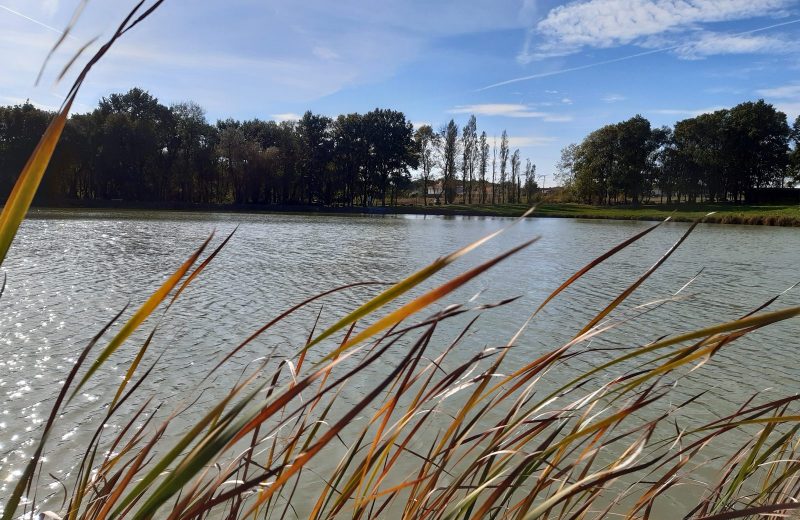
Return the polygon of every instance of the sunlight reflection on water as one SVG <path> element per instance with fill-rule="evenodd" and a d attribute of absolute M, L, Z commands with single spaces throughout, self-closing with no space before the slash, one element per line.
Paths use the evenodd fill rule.
<path fill-rule="evenodd" d="M 214 230 L 223 237 L 239 224 L 236 236 L 163 319 L 147 360 L 163 353 L 161 367 L 142 389 L 168 400 L 193 386 L 222 355 L 275 315 L 307 297 L 339 285 L 364 280 L 395 281 L 436 258 L 510 223 L 509 219 L 420 217 L 263 215 L 104 211 L 42 211 L 24 223 L 3 269 L 9 278 L 0 306 L 0 494 L 6 494 L 28 457 L 51 403 L 82 348 L 97 331 L 129 301 L 134 309 Z M 628 307 L 669 296 L 702 268 L 706 270 L 690 288 L 691 299 L 660 308 L 644 319 L 627 324 L 620 330 L 643 343 L 663 335 L 738 317 L 796 282 L 800 231 L 784 228 L 701 225 L 679 250 L 632 298 Z M 583 264 L 651 223 L 530 218 L 426 283 L 426 288 L 539 234 L 542 240 L 451 296 L 446 302 L 464 302 L 479 293 L 475 303 L 486 303 L 521 294 L 522 299 L 482 316 L 459 359 L 488 344 L 505 342 L 543 298 Z M 559 346 L 629 282 L 642 273 L 686 230 L 686 224 L 668 224 L 606 263 L 562 295 L 537 319 L 507 358 L 510 366 L 518 366 L 541 352 Z M 701 387 L 711 388 L 704 405 L 693 410 L 699 421 L 721 416 L 752 393 L 771 387 L 795 392 L 800 373 L 796 322 L 779 324 L 742 341 L 715 361 L 714 381 L 704 379 L 702 371 L 677 391 L 686 397 Z M 65 414 L 47 449 L 62 464 L 53 470 L 60 479 L 69 477 L 85 442 L 103 416 L 102 401 L 123 375 L 125 365 L 144 337 L 140 333 L 119 351 L 100 377 L 90 382 Z M 274 347 L 279 354 L 289 354 L 302 344 L 321 305 L 314 305 L 237 355 L 212 382 L 221 389 L 229 387 L 248 363 Z M 330 297 L 323 303 L 320 327 L 330 324 L 376 290 L 361 288 Z M 343 403 L 352 402 L 374 377 L 391 367 L 391 353 L 383 365 L 369 369 L 343 393 Z M 798 305 L 800 298 L 797 291 L 783 296 L 778 305 Z M 464 320 L 444 326 L 443 338 L 460 330 Z M 612 335 L 604 341 L 619 347 L 622 338 Z M 607 360 L 601 354 L 584 362 L 597 363 Z M 119 423 L 106 426 L 118 431 Z"/>

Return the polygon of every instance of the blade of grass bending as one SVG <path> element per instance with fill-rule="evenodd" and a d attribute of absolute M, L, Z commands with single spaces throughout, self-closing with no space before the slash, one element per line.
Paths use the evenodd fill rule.
<path fill-rule="evenodd" d="M 587 332 L 613 310 L 643 283 L 670 257 L 685 240 L 702 220 L 715 213 L 711 212 L 693 222 L 688 229 L 665 254 L 638 279 L 626 289 L 605 308 L 599 313 L 578 333 L 576 337 L 580 336 Z"/>
<path fill-rule="evenodd" d="M 401 281 L 362 305 L 323 332 L 306 346 L 304 350 L 309 349 L 338 331 L 369 314 L 373 311 L 385 305 L 424 281 L 454 261 L 484 244 L 504 232 L 517 223 L 532 214 L 536 207 L 532 207 L 512 223 L 456 251 L 438 259 L 432 263 Z"/>
<path fill-rule="evenodd" d="M 226 245 L 238 229 L 238 224 L 234 229 L 212 253 L 202 262 L 193 271 L 186 279 L 175 293 L 169 303 L 167 309 L 173 305 L 173 304 L 191 282 L 198 276 Z"/>
<path fill-rule="evenodd" d="M 28 210 L 64 128 L 72 105 L 72 99 L 70 98 L 51 122 L 22 170 L 8 198 L 0 216 L 0 265 L 3 262 L 19 227 Z"/>
<path fill-rule="evenodd" d="M 324 357 L 318 363 L 332 359 L 351 347 L 400 322 L 407 317 L 428 306 L 466 283 L 495 265 L 539 240 L 538 236 L 460 275 L 404 305 L 400 308 L 383 317 L 341 346 Z"/>
<path fill-rule="evenodd" d="M 109 343 L 94 362 L 70 396 L 70 402 L 85 384 L 103 364 L 158 306 L 167 296 L 196 261 L 213 237 L 213 233 L 206 240 L 145 302 L 137 311 L 123 326 L 117 334 Z"/>
<path fill-rule="evenodd" d="M 88 1 L 89 0 L 81 0 L 80 4 L 75 9 L 69 22 L 59 38 L 50 50 L 44 60 L 37 76 L 35 83 L 35 85 L 38 85 L 49 61 L 57 50 L 65 40 L 69 37 L 71 32 L 81 15 Z M 64 70 L 60 76 L 63 76 L 66 71 Z M 69 61 L 74 63 L 74 59 Z"/>
<path fill-rule="evenodd" d="M 730 520 L 738 518 L 752 518 L 756 515 L 761 516 L 767 513 L 800 509 L 800 502 L 785 502 L 787 503 L 772 504 L 733 511 L 697 518 L 697 520 Z"/>
<path fill-rule="evenodd" d="M 671 217 L 667 217 L 666 219 L 629 238 L 590 262 L 574 274 L 549 295 L 535 310 L 532 317 L 537 315 L 548 303 L 569 286 L 598 265 L 640 239 L 671 219 Z"/>
<path fill-rule="evenodd" d="M 159 0 L 131 23 L 132 19 L 146 2 L 141 0 L 129 13 L 112 36 L 86 64 L 71 87 L 59 112 L 51 122 L 22 170 L 0 215 L 0 265 L 3 262 L 12 243 L 20 224 L 28 210 L 68 119 L 70 109 L 80 87 L 91 69 L 105 54 L 122 34 L 133 27 L 141 21 L 164 1 Z"/>
<path fill-rule="evenodd" d="M 91 350 L 101 337 L 122 314 L 128 306 L 126 306 L 95 335 L 79 356 L 68 375 L 56 400 L 51 409 L 50 414 L 43 430 L 42 436 L 36 449 L 6 504 L 3 513 L 2 520 L 11 520 L 15 512 L 28 481 L 32 476 L 40 458 L 51 429 L 66 395 L 68 388 Z"/>
<path fill-rule="evenodd" d="M 289 479 L 295 474 L 325 446 L 346 426 L 362 412 L 404 369 L 422 347 L 421 343 L 417 342 L 391 372 L 387 377 L 380 381 L 337 422 L 321 436 L 319 440 L 298 456 L 286 470 L 267 488 L 263 491 L 243 516 L 249 516 Z"/>
<path fill-rule="evenodd" d="M 318 294 L 311 297 L 285 311 L 254 332 L 237 346 L 225 355 L 208 373 L 200 382 L 204 382 L 225 363 L 243 348 L 250 343 L 267 330 L 293 313 L 314 301 L 334 293 L 351 288 L 373 285 L 389 285 L 385 282 L 369 281 L 367 282 L 359 282 L 343 285 Z"/>

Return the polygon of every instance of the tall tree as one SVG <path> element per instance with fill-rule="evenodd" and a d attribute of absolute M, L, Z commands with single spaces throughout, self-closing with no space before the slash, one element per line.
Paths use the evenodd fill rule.
<path fill-rule="evenodd" d="M 489 149 L 489 145 L 487 141 L 487 136 L 485 131 L 483 131 L 480 137 L 478 146 L 480 151 L 479 158 L 480 198 L 480 204 L 486 204 L 487 192 L 486 180 L 488 163 Z"/>
<path fill-rule="evenodd" d="M 509 157 L 509 145 L 508 136 L 506 130 L 504 130 L 501 136 L 500 149 L 500 186 L 501 188 L 500 203 L 506 203 L 506 170 Z"/>
<path fill-rule="evenodd" d="M 309 204 L 317 202 L 330 203 L 330 195 L 327 182 L 327 174 L 333 151 L 333 143 L 331 127 L 333 121 L 328 117 L 307 111 L 297 123 L 297 129 L 301 150 L 301 157 L 300 168 L 302 187 L 305 201 Z"/>
<path fill-rule="evenodd" d="M 423 199 L 424 205 L 427 205 L 427 193 L 430 183 L 435 159 L 434 152 L 438 144 L 439 135 L 435 133 L 430 125 L 422 125 L 416 131 L 414 136 L 416 153 L 417 152 L 420 171 L 420 176 L 422 181 Z"/>
<path fill-rule="evenodd" d="M 364 115 L 364 120 L 370 152 L 368 168 L 377 182 L 377 186 L 382 205 L 386 205 L 387 190 L 390 194 L 393 200 L 397 190 L 411 183 L 409 168 L 416 168 L 417 158 L 414 150 L 413 127 L 402 112 L 386 109 L 376 109 Z"/>
<path fill-rule="evenodd" d="M 462 151 L 462 195 L 464 203 L 472 203 L 471 196 L 477 141 L 477 124 L 475 115 L 471 115 L 467 123 L 462 129 L 461 147 Z"/>
<path fill-rule="evenodd" d="M 516 149 L 513 153 L 511 159 L 511 194 L 509 202 L 516 203 L 520 202 L 519 197 L 520 188 L 519 187 L 519 181 L 521 161 L 519 149 Z"/>
<path fill-rule="evenodd" d="M 442 187 L 445 204 L 450 204 L 454 202 L 456 191 L 456 158 L 458 154 L 458 127 L 452 118 L 447 125 L 440 130 L 441 151 Z"/>
<path fill-rule="evenodd" d="M 497 140 L 496 135 L 493 140 L 493 144 L 492 167 L 492 199 L 491 201 L 494 206 L 496 200 L 495 196 L 497 192 L 496 176 L 497 150 Z"/>

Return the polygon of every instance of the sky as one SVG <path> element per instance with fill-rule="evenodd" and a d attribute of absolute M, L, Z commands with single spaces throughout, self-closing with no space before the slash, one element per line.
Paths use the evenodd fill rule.
<path fill-rule="evenodd" d="M 366 112 L 377 107 L 401 110 L 415 125 L 430 124 L 437 130 L 452 118 L 461 126 L 472 113 L 491 139 L 507 129 L 513 147 L 532 161 L 550 186 L 561 149 L 597 128 L 642 114 L 656 127 L 746 101 L 764 98 L 793 119 L 800 114 L 800 0 L 581 0 L 566 2 L 539 0 L 166 0 L 153 16 L 125 36 L 91 73 L 73 110 L 90 111 L 101 97 L 137 86 L 147 90 L 165 104 L 192 100 L 206 108 L 208 119 L 292 119 L 309 110 L 334 117 L 341 113 Z M 0 105 L 29 101 L 44 108 L 57 109 L 71 83 L 69 74 L 60 83 L 55 80 L 75 51 L 96 37 L 107 37 L 134 3 L 127 0 L 89 1 L 61 50 L 52 57 L 38 86 L 35 81 L 44 60 L 82 0 L 0 0 Z"/>

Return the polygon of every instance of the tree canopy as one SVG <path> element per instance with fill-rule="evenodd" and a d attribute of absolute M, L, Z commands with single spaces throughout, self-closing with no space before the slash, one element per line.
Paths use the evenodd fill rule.
<path fill-rule="evenodd" d="M 634 204 L 656 196 L 667 202 L 680 201 L 741 201 L 749 190 L 771 187 L 780 188 L 799 181 L 798 140 L 800 136 L 800 116 L 790 129 L 786 115 L 761 99 L 679 121 L 673 127 L 652 128 L 648 120 L 639 115 L 622 122 L 605 126 L 592 132 L 580 144 L 571 144 L 563 149 L 558 167 L 560 179 L 576 199 L 598 203 L 630 202 Z"/>

